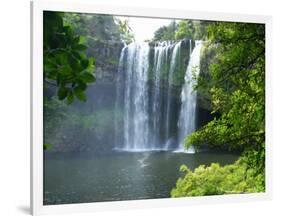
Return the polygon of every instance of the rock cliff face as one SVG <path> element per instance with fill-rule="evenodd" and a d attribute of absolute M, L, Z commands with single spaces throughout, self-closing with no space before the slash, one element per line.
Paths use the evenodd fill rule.
<path fill-rule="evenodd" d="M 88 55 L 95 56 L 95 72 L 96 82 L 87 87 L 87 100 L 85 103 L 77 101 L 74 103 L 74 107 L 81 112 L 83 116 L 81 125 L 85 128 L 78 128 L 78 131 L 74 132 L 68 136 L 73 138 L 71 142 L 63 147 L 63 151 L 85 151 L 104 152 L 114 148 L 114 128 L 113 119 L 116 117 L 114 112 L 116 93 L 116 79 L 118 71 L 118 66 L 120 54 L 124 43 L 118 42 L 114 42 L 108 41 L 104 42 L 96 41 L 92 41 L 89 49 L 88 50 Z M 83 138 L 76 141 L 77 133 L 79 130 L 84 134 Z"/>
<path fill-rule="evenodd" d="M 117 42 L 112 41 L 108 41 L 90 40 L 89 43 L 89 48 L 87 52 L 89 56 L 94 56 L 95 58 L 95 74 L 97 81 L 97 82 L 101 82 L 114 83 L 116 78 L 116 74 L 118 71 L 118 64 L 121 51 L 124 45 L 121 41 Z"/>

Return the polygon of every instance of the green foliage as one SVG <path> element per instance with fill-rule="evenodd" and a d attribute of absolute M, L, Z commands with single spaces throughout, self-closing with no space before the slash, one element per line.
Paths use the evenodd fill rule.
<path fill-rule="evenodd" d="M 256 173 L 256 169 L 248 167 L 244 160 L 247 160 L 247 157 L 243 157 L 233 164 L 229 165 L 221 166 L 217 163 L 213 163 L 209 166 L 202 165 L 195 169 L 193 172 L 183 165 L 180 170 L 185 175 L 177 180 L 176 187 L 171 192 L 171 197 L 196 196 L 216 195 L 229 194 L 239 194 L 244 193 L 265 192 L 265 184 L 264 186 L 265 177 L 264 173 Z"/>
<path fill-rule="evenodd" d="M 240 193 L 261 192 L 265 191 L 265 182 L 264 178 L 265 172 L 265 32 L 264 25 L 243 23 L 227 23 L 219 22 L 208 25 L 208 38 L 212 48 L 216 51 L 211 56 L 209 64 L 208 73 L 198 78 L 198 84 L 196 87 L 198 91 L 209 94 L 211 98 L 213 112 L 217 117 L 201 128 L 185 138 L 185 147 L 187 148 L 192 145 L 199 149 L 201 145 L 207 145 L 210 147 L 238 149 L 243 151 L 243 156 L 234 164 L 222 167 L 217 164 L 213 164 L 209 167 L 201 166 L 193 172 L 184 167 L 185 176 L 178 180 L 176 188 L 170 194 L 174 197 Z"/>
<path fill-rule="evenodd" d="M 95 66 L 104 68 L 105 66 L 111 68 L 116 68 L 118 65 L 119 55 L 119 51 L 123 45 L 122 41 L 128 43 L 132 42 L 133 38 L 133 34 L 129 26 L 129 22 L 125 20 L 121 22 L 118 18 L 110 15 L 98 15 L 78 13 L 66 13 L 63 17 L 64 23 L 71 25 L 73 27 L 73 31 L 80 36 L 80 41 L 86 44 L 88 48 L 87 51 L 87 56 L 95 56 Z"/>
<path fill-rule="evenodd" d="M 78 13 L 66 13 L 63 17 L 64 23 L 65 23 L 72 26 L 75 33 L 79 35 L 84 36 L 82 38 L 87 45 L 90 39 L 102 42 L 111 40 L 120 41 L 120 36 L 118 27 L 115 23 L 114 17 L 110 15 L 98 15 Z"/>
<path fill-rule="evenodd" d="M 67 99 L 68 104 L 72 103 L 75 97 L 81 100 L 85 101 L 86 97 L 85 92 L 87 85 L 95 81 L 95 77 L 93 73 L 94 69 L 94 60 L 92 57 L 88 58 L 85 54 L 87 47 L 83 42 L 83 39 L 79 35 L 75 34 L 71 25 L 69 24 L 65 24 L 63 20 L 63 14 L 55 12 L 51 12 L 45 11 L 44 14 L 44 65 L 44 79 L 46 82 L 57 86 L 58 90 L 57 94 L 59 99 L 62 100 Z"/>
<path fill-rule="evenodd" d="M 177 28 L 177 23 L 174 21 L 173 21 L 167 26 L 163 26 L 159 28 L 159 29 L 155 31 L 154 35 L 154 39 L 152 40 L 156 41 L 160 41 L 175 40 L 175 32 Z"/>
<path fill-rule="evenodd" d="M 43 150 L 46 150 L 51 148 L 51 145 L 49 144 L 43 144 Z"/>
<path fill-rule="evenodd" d="M 207 36 L 207 28 L 210 23 L 212 22 L 208 21 L 186 20 L 181 20 L 179 21 L 172 21 L 169 25 L 160 27 L 159 29 L 155 31 L 153 41 L 175 40 L 191 39 L 196 40 L 205 40 Z"/>
<path fill-rule="evenodd" d="M 265 100 L 264 96 L 265 88 L 265 57 L 264 26 L 256 24 L 236 23 L 217 23 L 209 26 L 209 31 L 210 43 L 219 43 L 216 50 L 216 54 L 210 67 L 210 78 L 206 80 L 199 79 L 198 86 L 203 85 L 207 90 L 211 96 L 213 113 L 219 113 L 220 117 L 215 119 L 193 134 L 186 139 L 186 145 L 196 145 L 205 144 L 218 146 L 222 145 L 226 145 L 233 149 L 237 148 L 258 150 L 263 142 L 265 134 L 265 108 L 264 110 Z"/>
<path fill-rule="evenodd" d="M 126 43 L 127 44 L 131 43 L 135 40 L 134 38 L 134 34 L 132 30 L 129 25 L 129 20 L 125 19 L 127 20 L 121 20 L 116 18 L 116 20 L 119 26 L 119 29 L 122 41 Z"/>
<path fill-rule="evenodd" d="M 192 20 L 183 20 L 179 22 L 178 28 L 176 32 L 175 33 L 175 39 L 179 40 L 182 39 L 193 39 L 194 35 L 194 31 L 195 31 Z"/>
<path fill-rule="evenodd" d="M 207 40 L 208 38 L 208 31 L 207 33 L 208 26 L 213 24 L 213 22 L 211 21 L 197 20 L 193 20 L 194 35 L 193 39 L 196 40 Z"/>
<path fill-rule="evenodd" d="M 199 40 L 203 40 L 207 39 L 207 31 L 206 33 L 207 26 L 211 24 L 211 22 L 207 21 L 189 20 L 181 20 L 179 23 L 177 30 L 175 33 L 175 36 L 176 40 L 187 39 Z"/>

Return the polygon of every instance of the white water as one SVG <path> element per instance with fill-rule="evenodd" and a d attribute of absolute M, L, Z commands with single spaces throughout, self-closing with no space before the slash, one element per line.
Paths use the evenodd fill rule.
<path fill-rule="evenodd" d="M 125 77 L 125 93 L 124 104 L 125 108 L 124 121 L 124 139 L 125 149 L 131 149 L 131 150 L 139 148 L 141 149 L 149 147 L 148 146 L 148 101 L 147 82 L 148 76 L 147 72 L 148 68 L 148 61 L 149 47 L 147 43 L 137 44 L 138 43 L 133 43 L 128 46 L 128 56 L 126 72 Z"/>
<path fill-rule="evenodd" d="M 196 112 L 197 92 L 193 90 L 193 86 L 197 83 L 193 78 L 193 76 L 198 76 L 199 72 L 200 62 L 200 54 L 202 45 L 202 41 L 196 41 L 195 47 L 192 52 L 190 58 L 187 68 L 185 76 L 185 83 L 183 86 L 181 94 L 181 106 L 180 115 L 178 123 L 179 135 L 179 140 L 180 144 L 177 151 L 184 151 L 184 147 L 183 142 L 185 137 L 195 131 Z M 190 153 L 194 152 L 194 148 L 192 146 L 186 151 Z"/>
<path fill-rule="evenodd" d="M 117 125 L 117 117 L 114 124 L 115 131 L 120 137 L 115 139 L 115 149 L 119 151 L 134 151 L 132 152 L 147 151 L 174 150 L 183 152 L 182 139 L 195 129 L 196 93 L 192 92 L 192 86 L 190 82 L 192 69 L 195 66 L 199 64 L 200 52 L 201 43 L 197 42 L 196 46 L 191 55 L 192 48 L 190 40 L 188 53 L 191 54 L 185 77 L 185 83 L 182 88 L 181 99 L 181 108 L 179 120 L 171 118 L 174 111 L 171 107 L 176 102 L 172 100 L 172 92 L 174 75 L 176 72 L 176 66 L 180 63 L 179 59 L 181 55 L 182 41 L 176 43 L 170 42 L 164 42 L 158 43 L 151 49 L 148 43 L 132 43 L 124 47 L 120 56 L 116 91 L 116 110 L 122 110 L 122 123 Z M 178 121 L 178 134 L 171 133 L 171 121 Z M 152 62 L 148 62 L 151 50 L 154 51 L 152 58 Z M 186 153 L 192 153 L 194 149 L 189 149 Z M 166 81 L 162 80 L 166 75 Z M 163 84 L 167 88 L 163 89 Z M 176 143 L 179 143 L 177 147 Z"/>
<path fill-rule="evenodd" d="M 116 112 L 114 120 L 115 141 L 115 143 L 116 148 L 120 148 L 120 139 L 117 138 L 116 134 L 118 134 L 120 129 L 118 123 L 119 116 L 118 115 L 123 107 L 121 102 L 123 86 L 124 85 L 123 80 L 123 74 L 125 58 L 125 52 L 127 48 L 127 46 L 124 46 L 123 50 L 122 48 L 121 54 L 119 60 L 118 71 L 118 75 L 116 81 L 116 93 L 115 108 L 115 112 Z"/>
<path fill-rule="evenodd" d="M 177 43 L 176 44 L 173 50 L 171 60 L 169 71 L 168 80 L 168 87 L 167 102 L 166 121 L 166 125 L 165 136 L 166 140 L 165 149 L 169 149 L 172 143 L 171 143 L 173 140 L 174 139 L 170 137 L 170 126 L 171 118 L 170 120 L 171 108 L 171 95 L 173 79 L 174 74 L 177 61 L 176 63 L 176 61 L 178 58 L 180 54 L 181 45 L 182 41 L 181 41 Z"/>

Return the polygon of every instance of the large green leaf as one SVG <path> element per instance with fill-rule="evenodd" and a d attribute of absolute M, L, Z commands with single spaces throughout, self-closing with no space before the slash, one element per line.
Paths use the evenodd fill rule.
<path fill-rule="evenodd" d="M 84 90 L 79 87 L 77 87 L 74 89 L 74 93 L 76 97 L 80 100 L 85 102 L 86 100 L 86 95 Z"/>
<path fill-rule="evenodd" d="M 78 44 L 74 46 L 74 49 L 81 51 L 85 51 L 87 48 L 87 46 L 82 44 Z"/>
<path fill-rule="evenodd" d="M 93 74 L 94 73 L 88 72 L 83 72 L 79 77 L 81 80 L 87 83 L 91 83 L 95 81 L 96 80 Z"/>
<path fill-rule="evenodd" d="M 75 97 L 85 102 L 86 98 L 85 91 L 88 83 L 94 82 L 95 78 L 93 74 L 94 68 L 93 64 L 94 60 L 86 55 L 87 46 L 83 43 L 86 43 L 86 37 L 80 37 L 74 29 L 72 23 L 64 19 L 66 15 L 63 13 L 45 11 L 44 14 L 44 23 L 43 32 L 44 42 L 43 46 L 44 50 L 44 77 L 46 80 L 55 81 L 58 87 L 57 95 L 60 100 L 66 99 L 69 105 L 73 102 Z M 79 90 L 73 90 L 72 87 L 78 87 Z"/>
<path fill-rule="evenodd" d="M 73 91 L 69 91 L 67 97 L 67 104 L 69 104 L 73 103 L 74 99 L 74 96 Z"/>
<path fill-rule="evenodd" d="M 60 100 L 62 100 L 66 98 L 68 93 L 68 89 L 65 87 L 63 86 L 59 88 L 58 92 L 58 96 Z"/>

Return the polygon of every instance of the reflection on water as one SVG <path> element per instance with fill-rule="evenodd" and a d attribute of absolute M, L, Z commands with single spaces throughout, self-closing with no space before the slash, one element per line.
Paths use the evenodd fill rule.
<path fill-rule="evenodd" d="M 208 165 L 213 162 L 220 162 L 222 165 L 234 162 L 237 158 L 237 155 L 226 153 L 214 153 L 202 152 L 194 154 L 190 154 L 167 152 L 115 152 L 106 155 L 78 154 L 67 154 L 65 153 L 45 155 L 44 166 L 44 205 L 55 204 L 80 203 L 106 201 L 141 199 L 168 198 L 171 190 L 175 185 L 176 181 L 180 176 L 179 167 L 183 164 L 187 165 L 191 170 L 202 164 Z"/>

